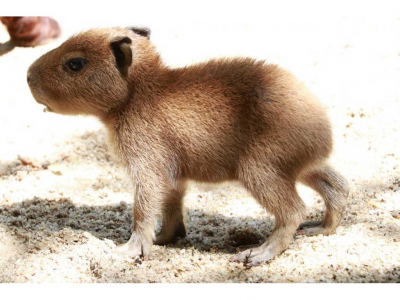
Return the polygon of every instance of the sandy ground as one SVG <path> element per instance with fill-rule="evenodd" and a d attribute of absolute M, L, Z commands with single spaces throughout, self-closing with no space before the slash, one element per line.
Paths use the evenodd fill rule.
<path fill-rule="evenodd" d="M 400 116 L 400 14 L 395 10 L 375 11 L 372 7 L 367 14 L 338 13 L 317 15 L 308 9 L 287 18 L 283 10 L 269 11 L 266 18 L 250 15 L 240 19 L 233 16 L 218 20 L 213 13 L 205 23 L 200 17 L 192 21 L 184 17 L 158 19 L 149 11 L 137 11 L 129 18 L 70 20 L 62 15 L 56 16 L 65 32 L 59 41 L 33 49 L 16 49 L 0 57 L 1 106 L 0 119 L 0 282 L 400 282 Z M 242 246 L 259 243 L 270 233 L 274 223 L 273 217 L 261 209 L 245 190 L 234 182 L 210 187 L 191 184 L 186 198 L 188 237 L 165 247 L 154 246 L 149 262 L 114 255 L 112 249 L 129 238 L 132 221 L 133 194 L 131 184 L 123 169 L 112 157 L 107 149 L 105 130 L 97 120 L 90 118 L 61 116 L 42 112 L 43 108 L 33 100 L 26 83 L 26 70 L 37 57 L 55 47 L 72 33 L 84 27 L 135 24 L 149 25 L 153 31 L 152 38 L 166 62 L 175 67 L 214 57 L 242 55 L 255 57 L 279 64 L 296 74 L 320 99 L 328 109 L 334 127 L 335 147 L 331 162 L 351 183 L 351 192 L 341 225 L 333 235 L 312 237 L 296 236 L 286 251 L 268 264 L 248 269 L 241 264 L 229 262 L 229 257 Z M 324 210 L 321 198 L 307 188 L 299 185 L 299 192 L 308 206 L 308 219 L 321 219 Z M 8 40 L 6 32 L 0 27 L 0 43 Z"/>

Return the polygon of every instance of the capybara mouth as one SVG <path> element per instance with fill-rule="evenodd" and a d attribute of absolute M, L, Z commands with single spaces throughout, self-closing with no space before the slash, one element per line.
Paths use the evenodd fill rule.
<path fill-rule="evenodd" d="M 38 103 L 44 106 L 43 111 L 44 112 L 55 112 L 46 104 L 36 100 L 37 102 Z"/>
<path fill-rule="evenodd" d="M 44 106 L 46 106 L 43 110 L 43 112 L 53 112 L 53 110 L 49 107 L 46 105 Z"/>
<path fill-rule="evenodd" d="M 40 89 L 39 91 L 37 86 L 34 90 L 31 85 L 30 83 L 29 86 L 31 90 L 33 97 L 38 104 L 45 106 L 45 109 L 44 107 L 43 112 L 53 112 L 53 110 L 47 104 L 42 101 L 41 101 L 39 96 L 40 94 Z"/>
<path fill-rule="evenodd" d="M 44 112 L 53 112 L 53 110 L 46 104 L 42 102 L 35 98 L 35 101 L 39 104 L 44 106 L 43 111 Z"/>

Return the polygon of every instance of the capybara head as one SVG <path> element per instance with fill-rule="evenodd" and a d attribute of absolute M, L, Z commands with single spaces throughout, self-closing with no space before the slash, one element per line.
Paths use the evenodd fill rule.
<path fill-rule="evenodd" d="M 88 114 L 101 117 L 123 105 L 131 98 L 134 88 L 133 80 L 136 75 L 150 69 L 159 63 L 159 57 L 149 39 L 150 31 L 145 28 L 113 28 L 111 29 L 93 29 L 73 36 L 57 48 L 47 53 L 34 62 L 29 68 L 27 76 L 29 86 L 34 97 L 37 102 L 46 106 L 48 111 L 63 114 Z"/>

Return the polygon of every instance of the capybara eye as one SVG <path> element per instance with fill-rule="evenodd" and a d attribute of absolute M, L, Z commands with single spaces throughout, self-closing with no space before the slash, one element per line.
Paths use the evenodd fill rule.
<path fill-rule="evenodd" d="M 77 72 L 83 69 L 87 62 L 87 60 L 83 58 L 72 58 L 67 61 L 66 65 L 68 68 L 69 69 L 74 72 Z"/>

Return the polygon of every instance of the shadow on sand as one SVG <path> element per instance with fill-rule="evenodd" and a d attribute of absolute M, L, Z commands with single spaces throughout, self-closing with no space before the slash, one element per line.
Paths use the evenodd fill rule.
<path fill-rule="evenodd" d="M 132 221 L 132 204 L 121 203 L 117 205 L 95 206 L 82 205 L 78 206 L 68 199 L 54 200 L 47 200 L 36 197 L 32 200 L 28 200 L 9 206 L 0 207 L 0 220 L 12 231 L 23 229 L 28 232 L 35 232 L 40 231 L 54 233 L 61 231 L 66 228 L 76 231 L 89 232 L 94 236 L 102 240 L 107 239 L 112 240 L 117 245 L 125 242 L 130 238 Z M 262 243 L 273 228 L 273 218 L 254 219 L 250 217 L 229 217 L 219 214 L 209 214 L 200 210 L 187 210 L 188 219 L 187 224 L 187 237 L 176 241 L 167 247 L 185 248 L 191 246 L 198 250 L 208 251 L 212 248 L 216 251 L 226 253 L 235 253 L 238 247 L 245 248 Z M 161 224 L 158 224 L 158 231 Z"/>

